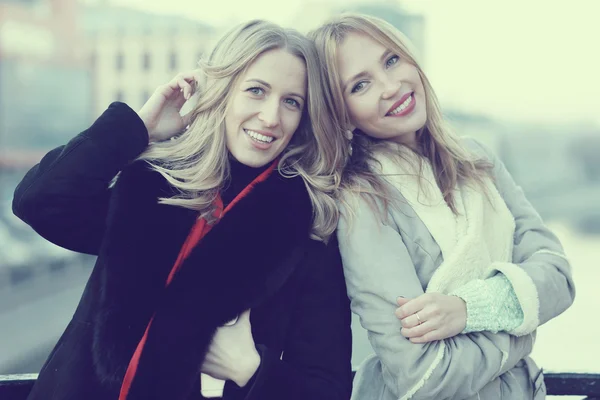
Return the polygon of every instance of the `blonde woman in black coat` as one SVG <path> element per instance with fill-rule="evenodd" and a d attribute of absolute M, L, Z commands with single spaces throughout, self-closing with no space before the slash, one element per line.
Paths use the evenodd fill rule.
<path fill-rule="evenodd" d="M 265 22 L 253 21 L 234 28 L 220 40 L 199 71 L 179 75 L 158 89 L 138 113 L 122 103 L 113 103 L 93 125 L 66 144 L 48 153 L 24 178 L 16 190 L 13 211 L 49 241 L 75 251 L 98 255 L 97 262 L 72 320 L 43 367 L 29 400 L 200 399 L 201 372 L 225 381 L 223 399 L 348 399 L 351 388 L 349 307 L 336 240 L 324 245 L 336 226 L 337 212 L 330 194 L 337 180 L 338 147 L 328 125 L 327 108 L 321 101 L 317 62 L 312 44 L 300 34 Z M 178 111 L 195 91 L 199 100 L 190 113 L 182 117 Z"/>

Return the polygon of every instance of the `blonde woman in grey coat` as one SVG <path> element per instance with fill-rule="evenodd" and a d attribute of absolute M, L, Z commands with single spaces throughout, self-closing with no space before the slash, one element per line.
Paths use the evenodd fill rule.
<path fill-rule="evenodd" d="M 367 16 L 346 14 L 310 33 L 316 43 L 330 90 L 329 103 L 339 118 L 338 127 L 350 141 L 346 154 L 348 161 L 340 197 L 342 216 L 338 226 L 338 236 L 352 309 L 360 318 L 362 326 L 366 329 L 375 354 L 364 361 L 354 380 L 353 400 L 436 399 L 545 399 L 545 387 L 541 370 L 530 357 L 537 327 L 565 311 L 573 303 L 574 293 L 571 268 L 558 239 L 546 227 L 498 158 L 474 140 L 456 138 L 445 126 L 434 92 L 402 33 L 384 21 Z"/>

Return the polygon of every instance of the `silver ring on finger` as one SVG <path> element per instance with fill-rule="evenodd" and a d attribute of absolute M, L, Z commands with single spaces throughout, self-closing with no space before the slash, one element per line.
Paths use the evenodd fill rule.
<path fill-rule="evenodd" d="M 419 313 L 415 313 L 415 315 L 417 319 L 418 325 L 421 325 L 423 321 L 421 319 L 418 314 Z"/>

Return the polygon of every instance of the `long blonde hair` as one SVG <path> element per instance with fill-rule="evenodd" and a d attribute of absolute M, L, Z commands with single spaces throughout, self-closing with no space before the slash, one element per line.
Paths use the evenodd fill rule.
<path fill-rule="evenodd" d="M 173 197 L 159 199 L 161 203 L 198 210 L 202 217 L 211 218 L 215 198 L 231 175 L 225 136 L 225 120 L 231 94 L 243 72 L 258 57 L 265 52 L 274 49 L 284 49 L 306 62 L 308 78 L 308 92 L 305 109 L 299 126 L 292 140 L 280 156 L 279 173 L 287 177 L 299 176 L 303 178 L 313 204 L 313 225 L 311 237 L 325 241 L 336 227 L 338 213 L 333 194 L 341 179 L 341 167 L 343 158 L 338 150 L 340 146 L 332 128 L 327 107 L 323 104 L 322 83 L 314 43 L 295 30 L 285 29 L 267 21 L 253 20 L 233 28 L 220 39 L 206 59 L 201 60 L 199 64 L 207 79 L 199 86 L 198 103 L 192 111 L 192 123 L 186 132 L 173 140 L 152 145 L 139 157 L 149 163 L 180 193 Z"/>
<path fill-rule="evenodd" d="M 438 185 L 449 207 L 456 213 L 453 191 L 458 182 L 475 183 L 482 183 L 491 166 L 488 162 L 477 158 L 460 144 L 458 137 L 453 134 L 445 122 L 435 93 L 428 79 L 418 63 L 410 42 L 399 30 L 384 20 L 371 16 L 353 13 L 345 13 L 308 34 L 315 43 L 323 72 L 329 89 L 329 101 L 333 104 L 335 123 L 338 136 L 343 136 L 345 129 L 350 126 L 350 120 L 343 94 L 337 58 L 338 49 L 348 33 L 355 32 L 369 36 L 416 67 L 425 90 L 427 119 L 425 126 L 417 134 L 418 150 L 421 156 L 427 158 L 430 162 Z M 376 151 L 391 153 L 389 141 L 373 138 L 357 130 L 352 141 L 353 154 L 348 160 L 340 187 L 340 201 L 345 202 L 343 194 L 348 192 L 363 195 L 375 205 L 374 199 L 380 198 L 387 205 L 390 195 L 379 174 L 372 171 L 371 167 L 376 161 L 374 157 Z"/>

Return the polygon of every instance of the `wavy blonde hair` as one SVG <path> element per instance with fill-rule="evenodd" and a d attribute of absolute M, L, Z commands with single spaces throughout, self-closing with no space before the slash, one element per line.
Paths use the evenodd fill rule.
<path fill-rule="evenodd" d="M 423 84 L 425 93 L 427 118 L 426 124 L 417 134 L 417 153 L 430 160 L 434 175 L 445 200 L 454 213 L 457 213 L 453 191 L 459 181 L 482 184 L 485 176 L 489 176 L 490 164 L 484 160 L 478 159 L 461 145 L 458 137 L 453 134 L 444 120 L 435 92 L 418 62 L 409 40 L 396 28 L 384 20 L 367 15 L 352 13 L 344 13 L 315 30 L 309 33 L 309 37 L 314 41 L 328 88 L 329 101 L 333 104 L 333 116 L 338 136 L 343 136 L 346 129 L 351 125 L 342 90 L 337 57 L 339 47 L 348 33 L 353 32 L 364 34 L 372 38 L 416 67 Z M 356 130 L 352 141 L 353 155 L 348 158 L 346 167 L 340 187 L 340 201 L 346 204 L 344 193 L 364 194 L 373 206 L 377 198 L 382 199 L 386 207 L 391 196 L 380 176 L 372 170 L 371 166 L 376 162 L 374 156 L 375 152 L 386 152 L 407 160 L 388 140 L 376 139 Z"/>
<path fill-rule="evenodd" d="M 220 39 L 207 57 L 200 60 L 199 65 L 205 76 L 205 81 L 200 84 L 198 90 L 198 103 L 192 111 L 192 123 L 185 133 L 169 141 L 152 144 L 139 158 L 150 163 L 178 192 L 176 196 L 159 199 L 160 203 L 179 206 L 199 211 L 200 216 L 210 219 L 214 208 L 213 201 L 230 177 L 230 167 L 225 135 L 225 116 L 228 111 L 231 95 L 241 76 L 253 61 L 267 50 L 284 49 L 306 62 L 308 78 L 308 91 L 306 104 L 300 124 L 291 141 L 281 155 L 278 167 L 279 173 L 287 177 L 301 176 L 304 181 L 313 204 L 313 222 L 311 236 L 316 239 L 327 240 L 337 225 L 338 212 L 333 195 L 341 179 L 341 167 L 343 158 L 340 154 L 338 140 L 334 134 L 327 106 L 323 103 L 322 84 L 314 43 L 295 30 L 285 29 L 267 21 L 253 20 L 233 28 Z"/>

